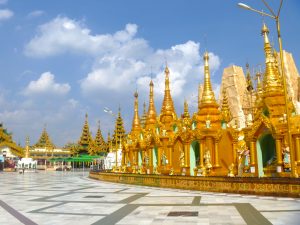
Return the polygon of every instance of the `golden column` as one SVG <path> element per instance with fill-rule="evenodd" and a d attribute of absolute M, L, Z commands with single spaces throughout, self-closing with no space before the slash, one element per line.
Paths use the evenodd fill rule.
<path fill-rule="evenodd" d="M 183 166 L 187 167 L 189 164 L 190 155 L 189 148 L 190 147 L 189 143 L 190 142 L 184 144 L 184 163 L 185 165 Z"/>
<path fill-rule="evenodd" d="M 218 147 L 219 147 L 218 139 L 217 141 L 216 139 L 215 144 L 215 150 L 214 148 L 215 152 L 215 162 L 214 166 L 216 167 L 220 167 L 219 162 L 219 151 L 218 153 L 219 149 Z"/>
<path fill-rule="evenodd" d="M 238 163 L 237 162 L 237 142 L 235 141 L 234 140 L 232 144 L 233 146 L 233 157 L 234 169 L 234 173 L 235 175 L 237 171 L 236 168 Z"/>
<path fill-rule="evenodd" d="M 281 145 L 282 139 L 281 139 L 278 137 L 277 136 L 275 142 L 276 146 L 276 150 L 277 162 L 277 172 L 282 172 L 282 163 L 283 165 L 282 156 L 282 147 Z"/>
<path fill-rule="evenodd" d="M 26 139 L 26 147 L 25 158 L 29 158 L 30 157 L 29 146 L 30 145 L 29 136 L 27 136 Z"/>
<path fill-rule="evenodd" d="M 149 166 L 152 170 L 153 166 L 153 147 L 150 147 L 148 151 L 149 153 L 148 157 L 149 155 Z"/>
<path fill-rule="evenodd" d="M 256 169 L 256 144 L 255 140 L 251 140 L 250 143 L 250 167 L 251 173 L 255 173 L 257 172 Z"/>
<path fill-rule="evenodd" d="M 203 144 L 204 140 L 205 139 L 201 139 L 199 140 L 200 146 L 200 150 L 199 148 L 200 152 L 200 163 L 199 161 L 200 167 L 202 167 L 204 166 L 203 162 L 204 156 L 204 142 Z"/>
<path fill-rule="evenodd" d="M 295 140 L 296 144 L 296 160 L 299 165 L 300 159 L 300 138 L 298 135 Z"/>

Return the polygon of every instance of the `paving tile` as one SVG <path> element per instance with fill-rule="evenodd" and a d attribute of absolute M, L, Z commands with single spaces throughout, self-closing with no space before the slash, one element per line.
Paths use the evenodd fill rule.
<path fill-rule="evenodd" d="M 129 225 L 156 224 L 161 225 L 168 224 L 189 225 L 208 224 L 250 224 L 251 216 L 260 218 L 267 224 L 299 224 L 300 218 L 300 200 L 295 198 L 282 198 L 263 196 L 218 193 L 189 190 L 169 189 L 105 182 L 89 179 L 87 172 L 40 172 L 21 175 L 15 173 L 1 173 L 0 180 L 0 200 L 24 217 L 37 224 L 46 225 L 50 224 L 71 225 L 77 224 L 86 225 L 106 225 L 110 224 Z M 18 225 L 22 223 L 6 209 L 0 206 L 0 224 Z M 193 214 L 198 216 L 184 216 L 184 214 L 176 216 L 167 216 L 171 212 L 186 212 L 186 215 Z M 250 214 L 247 208 L 252 209 Z"/>

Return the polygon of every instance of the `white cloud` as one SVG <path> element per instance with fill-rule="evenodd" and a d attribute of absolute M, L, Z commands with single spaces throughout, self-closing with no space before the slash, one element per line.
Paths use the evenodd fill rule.
<path fill-rule="evenodd" d="M 162 49 L 155 49 L 151 47 L 148 41 L 138 36 L 138 26 L 134 24 L 128 24 L 121 30 L 108 34 L 95 34 L 85 25 L 83 21 L 74 20 L 60 16 L 38 27 L 37 33 L 26 45 L 24 51 L 27 56 L 32 57 L 48 57 L 68 53 L 81 55 L 85 55 L 92 59 L 93 64 L 89 70 L 78 83 L 85 98 L 85 104 L 88 109 L 101 117 L 101 113 L 98 110 L 106 106 L 113 109 L 116 114 L 117 108 L 121 103 L 123 117 L 127 130 L 130 126 L 131 122 L 131 115 L 133 108 L 133 93 L 137 86 L 139 92 L 140 106 L 144 100 L 148 103 L 149 86 L 150 78 L 154 80 L 155 101 L 158 113 L 160 110 L 160 105 L 164 91 L 164 72 L 165 62 L 167 61 L 170 71 L 171 89 L 178 115 L 182 113 L 183 103 L 183 99 L 186 98 L 192 103 L 190 112 L 196 111 L 197 107 L 194 103 L 197 103 L 198 91 L 198 84 L 202 83 L 204 70 L 202 56 L 200 53 L 200 43 L 191 40 Z M 215 54 L 210 51 L 210 66 L 212 78 L 220 65 L 220 58 Z M 114 122 L 102 115 L 104 121 L 109 121 L 100 126 L 105 134 L 109 128 L 111 130 Z M 79 110 L 81 104 L 77 100 L 71 99 L 66 103 L 70 109 Z M 40 90 L 40 85 L 36 85 L 41 78 L 31 85 L 36 88 L 30 88 L 30 83 L 26 89 L 27 92 L 32 93 L 32 90 Z M 214 90 L 218 90 L 218 85 L 212 81 Z M 63 114 L 57 114 L 58 120 L 63 120 Z M 82 117 L 79 129 L 80 132 L 84 118 Z M 47 79 L 50 83 L 55 84 L 54 79 Z M 51 115 L 47 113 L 49 120 L 51 120 Z M 32 104 L 28 101 L 28 108 Z M 83 116 L 85 112 L 80 112 Z M 152 75 L 148 74 L 152 71 Z"/>
<path fill-rule="evenodd" d="M 14 14 L 11 10 L 7 9 L 0 9 L 0 21 L 2 21 L 10 19 L 12 17 L 13 17 Z"/>
<path fill-rule="evenodd" d="M 114 34 L 91 35 L 91 31 L 80 21 L 72 20 L 66 17 L 57 17 L 48 23 L 39 26 L 38 33 L 25 47 L 25 55 L 33 57 L 46 57 L 68 52 L 82 54 L 82 53 L 94 55 L 104 54 L 114 49 L 118 49 L 122 43 L 130 41 L 136 33 L 138 27 L 134 24 L 127 24 L 125 29 Z M 43 48 L 39 47 L 43 45 Z"/>
<path fill-rule="evenodd" d="M 32 57 L 44 57 L 67 53 L 87 54 L 93 56 L 95 60 L 94 64 L 87 76 L 81 82 L 81 89 L 85 95 L 93 95 L 100 92 L 106 91 L 122 92 L 127 91 L 135 87 L 136 83 L 143 89 L 148 90 L 148 84 L 144 82 L 145 75 L 149 73 L 151 66 L 154 75 L 153 81 L 158 84 L 155 90 L 158 94 L 163 94 L 164 82 L 164 75 L 162 66 L 167 58 L 171 73 L 170 77 L 172 90 L 174 96 L 181 95 L 188 81 L 195 81 L 203 78 L 197 75 L 204 72 L 201 70 L 202 60 L 199 52 L 200 48 L 200 44 L 193 41 L 188 41 L 185 43 L 172 46 L 168 49 L 161 49 L 155 50 L 151 48 L 146 40 L 136 36 L 139 27 L 135 24 L 127 24 L 123 30 L 119 30 L 112 34 L 98 34 L 92 35 L 91 32 L 82 21 L 78 21 L 59 16 L 47 23 L 39 26 L 37 35 L 25 46 L 25 54 Z M 219 57 L 210 52 L 210 62 L 212 71 L 216 70 L 220 64 Z"/>
<path fill-rule="evenodd" d="M 67 94 L 70 90 L 71 89 L 70 85 L 66 83 L 64 84 L 55 83 L 55 77 L 52 73 L 48 72 L 44 72 L 40 77 L 39 79 L 35 81 L 31 81 L 27 87 L 25 89 L 23 93 L 26 95 L 35 95 L 46 94 L 59 95 L 63 95 Z"/>
<path fill-rule="evenodd" d="M 29 18 L 33 18 L 42 16 L 45 12 L 41 10 L 37 10 L 30 12 L 27 17 Z"/>

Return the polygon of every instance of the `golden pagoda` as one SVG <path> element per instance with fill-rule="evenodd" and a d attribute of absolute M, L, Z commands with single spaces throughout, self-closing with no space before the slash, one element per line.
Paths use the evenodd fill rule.
<path fill-rule="evenodd" d="M 49 150 L 55 148 L 55 146 L 51 140 L 45 126 L 40 137 L 37 142 L 33 147 L 36 148 L 47 148 Z"/>
<path fill-rule="evenodd" d="M 140 120 L 141 124 L 141 127 L 144 128 L 145 128 L 147 117 L 146 107 L 146 103 L 144 101 L 143 108 L 143 114 Z"/>
<path fill-rule="evenodd" d="M 118 115 L 115 122 L 115 128 L 113 136 L 113 139 L 111 140 L 113 149 L 114 148 L 118 148 L 118 147 L 125 139 L 125 130 L 122 117 L 121 114 L 121 109 L 119 106 Z"/>
<path fill-rule="evenodd" d="M 228 102 L 228 98 L 227 93 L 225 87 L 223 90 L 223 98 L 221 110 L 222 119 L 222 123 L 223 121 L 222 125 L 225 124 L 226 124 L 231 121 L 232 117 L 229 106 Z"/>
<path fill-rule="evenodd" d="M 133 117 L 131 130 L 126 137 L 120 113 L 116 121 L 114 139 L 108 142 L 112 150 L 115 142 L 122 148 L 122 172 L 146 174 L 182 175 L 199 176 L 242 176 L 291 176 L 291 163 L 298 170 L 300 159 L 300 116 L 295 114 L 293 105 L 289 106 L 289 115 L 291 115 L 291 128 L 294 158 L 289 157 L 290 151 L 287 145 L 287 121 L 285 109 L 285 102 L 281 74 L 268 37 L 268 29 L 264 23 L 262 30 L 264 41 L 265 63 L 266 67 L 262 83 L 260 79 L 260 73 L 256 77 L 257 81 L 256 90 L 253 85 L 250 74 L 248 64 L 247 67 L 245 91 L 251 95 L 247 116 L 251 114 L 251 118 L 247 122 L 247 126 L 243 128 L 237 124 L 232 124 L 232 114 L 229 105 L 228 88 L 222 88 L 223 96 L 221 106 L 217 102 L 211 83 L 208 51 L 203 54 L 204 68 L 204 78 L 203 85 L 199 85 L 198 92 L 198 110 L 190 117 L 187 100 L 184 101 L 184 111 L 179 119 L 176 114 L 170 88 L 170 71 L 168 66 L 164 67 L 165 85 L 163 100 L 159 116 L 157 116 L 154 101 L 154 85 L 152 79 L 150 83 L 149 102 L 147 116 L 144 107 L 143 122 L 141 122 L 138 112 L 138 92 L 134 93 Z"/>
<path fill-rule="evenodd" d="M 169 74 L 170 74 L 168 66 L 166 64 L 165 71 L 165 88 L 163 101 L 161 109 L 161 113 L 159 117 L 159 120 L 166 130 L 170 130 L 171 129 L 170 125 L 173 121 L 177 119 L 177 116 L 175 110 L 174 105 L 170 91 L 170 83 Z"/>
<path fill-rule="evenodd" d="M 23 157 L 24 155 L 24 149 L 20 146 L 15 143 L 12 138 L 12 135 L 4 128 L 2 123 L 0 123 L 0 147 L 8 147 L 13 155 L 20 157 Z"/>
<path fill-rule="evenodd" d="M 108 151 L 108 147 L 107 144 L 104 139 L 102 135 L 102 133 L 100 127 L 100 121 L 98 121 L 98 127 L 96 135 L 94 140 L 95 144 L 96 152 L 98 154 L 102 153 L 102 154 L 107 152 Z"/>
<path fill-rule="evenodd" d="M 295 169 L 297 169 L 297 162 L 300 157 L 300 137 L 299 126 L 297 127 L 300 121 L 300 115 L 292 115 L 291 113 L 294 108 L 291 102 L 288 108 L 289 112 L 285 112 L 285 101 L 282 78 L 268 37 L 269 30 L 265 24 L 263 24 L 262 33 L 264 40 L 265 62 L 265 68 L 266 66 L 262 88 L 261 86 L 259 76 L 258 77 L 257 91 L 256 112 L 252 127 L 245 128 L 245 136 L 250 148 L 250 164 L 252 173 L 259 177 L 268 176 L 290 176 L 291 168 L 291 164 L 295 165 Z M 290 156 L 292 150 L 287 146 L 288 132 L 286 113 L 290 114 L 292 127 L 290 127 L 293 141 L 292 142 L 294 148 L 296 159 L 292 160 Z"/>
<path fill-rule="evenodd" d="M 145 129 L 149 129 L 154 128 L 157 122 L 157 116 L 155 107 L 154 98 L 154 85 L 152 80 L 151 80 L 149 85 L 150 87 L 149 100 L 149 104 L 147 116 L 145 125 Z"/>
<path fill-rule="evenodd" d="M 89 127 L 88 120 L 88 115 L 86 112 L 85 118 L 84 127 L 83 125 L 81 136 L 79 141 L 78 142 L 78 146 L 79 144 L 77 151 L 79 151 L 74 154 L 89 154 L 88 147 L 92 138 Z"/>

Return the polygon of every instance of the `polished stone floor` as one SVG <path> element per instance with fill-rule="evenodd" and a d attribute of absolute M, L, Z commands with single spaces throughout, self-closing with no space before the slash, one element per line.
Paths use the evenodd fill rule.
<path fill-rule="evenodd" d="M 61 225 L 70 224 L 88 225 L 86 224 L 105 225 L 109 224 L 128 225 L 159 224 L 159 225 L 172 224 L 184 225 L 201 224 L 300 224 L 300 199 L 255 196 L 232 194 L 215 193 L 136 186 L 97 181 L 87 178 L 88 174 L 80 172 L 48 172 L 40 171 L 36 173 L 25 173 L 24 175 L 16 173 L 0 173 L 0 225 L 14 225 L 21 224 L 32 225 L 36 224 L 47 225 Z"/>

